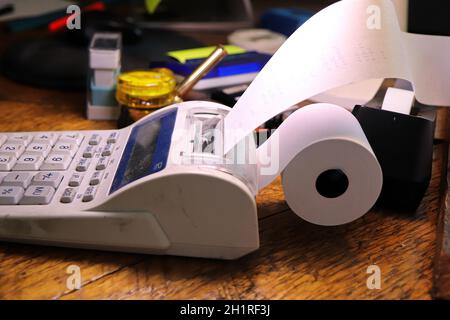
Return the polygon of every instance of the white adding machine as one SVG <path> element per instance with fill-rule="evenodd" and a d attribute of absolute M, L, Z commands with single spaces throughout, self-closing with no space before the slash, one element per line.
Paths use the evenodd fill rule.
<path fill-rule="evenodd" d="M 187 102 L 165 108 L 149 115 L 127 128 L 111 131 L 0 133 L 0 239 L 6 241 L 130 252 L 230 259 L 235 259 L 257 249 L 259 245 L 258 223 L 255 199 L 256 165 L 237 165 L 222 153 L 223 131 L 219 127 L 229 108 L 210 102 Z M 253 136 L 245 146 L 256 151 Z"/>

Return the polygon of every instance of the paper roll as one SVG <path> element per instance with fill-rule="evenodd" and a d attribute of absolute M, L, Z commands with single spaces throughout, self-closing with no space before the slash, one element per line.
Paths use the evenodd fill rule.
<path fill-rule="evenodd" d="M 413 84 L 416 98 L 421 103 L 437 106 L 449 106 L 450 102 L 448 53 L 450 49 L 450 37 L 444 37 L 412 34 L 401 31 L 394 6 L 390 0 L 343 0 L 335 3 L 317 13 L 288 38 L 255 79 L 223 121 L 224 139 L 224 153 L 228 152 L 260 125 L 293 106 L 308 99 L 333 89 L 371 79 L 397 78 L 407 80 Z M 335 225 L 349 222 L 363 215 L 376 201 L 381 191 L 382 175 L 380 166 L 357 120 L 347 111 L 337 106 L 319 104 L 304 108 L 292 114 L 257 152 L 260 173 L 258 186 L 259 190 L 272 181 L 282 171 L 284 190 L 288 204 L 297 215 L 313 223 L 324 225 Z"/>
<path fill-rule="evenodd" d="M 330 226 L 343 224 L 356 220 L 367 212 L 374 205 L 380 194 L 382 185 L 382 173 L 381 168 L 360 125 L 351 113 L 341 107 L 329 104 L 314 104 L 300 109 L 291 115 L 257 151 L 260 168 L 258 188 L 261 189 L 273 180 L 282 172 L 283 188 L 288 205 L 298 216 L 314 224 Z"/>

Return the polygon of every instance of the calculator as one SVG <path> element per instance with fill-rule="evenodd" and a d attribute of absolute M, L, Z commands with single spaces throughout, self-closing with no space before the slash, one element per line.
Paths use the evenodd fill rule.
<path fill-rule="evenodd" d="M 255 200 L 256 166 L 231 164 L 216 144 L 223 132 L 216 129 L 230 108 L 211 102 L 193 101 L 170 106 L 152 113 L 127 128 L 116 130 L 92 131 L 0 133 L 0 240 L 48 245 L 152 254 L 164 254 L 224 259 L 234 259 L 259 248 L 258 225 Z"/>

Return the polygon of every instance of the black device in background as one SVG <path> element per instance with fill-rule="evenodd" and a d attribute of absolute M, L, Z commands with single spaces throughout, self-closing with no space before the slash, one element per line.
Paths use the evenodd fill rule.
<path fill-rule="evenodd" d="M 82 14 L 82 30 L 65 30 L 59 33 L 39 36 L 31 35 L 20 40 L 8 47 L 0 58 L 0 73 L 16 81 L 30 85 L 55 89 L 76 90 L 84 90 L 86 87 L 89 64 L 88 46 L 92 35 L 96 32 L 121 32 L 123 36 L 122 70 L 146 68 L 149 60 L 162 60 L 168 51 L 191 48 L 201 46 L 198 41 L 174 31 L 164 30 L 144 30 L 139 28 L 131 21 L 123 17 L 107 12 L 86 12 Z"/>
<path fill-rule="evenodd" d="M 14 11 L 14 5 L 12 4 L 8 4 L 4 5 L 1 5 L 0 8 L 0 16 L 11 12 Z"/>
<path fill-rule="evenodd" d="M 434 135 L 436 119 L 436 109 L 432 107 L 419 106 L 416 110 L 421 110 L 417 115 L 407 115 L 361 106 L 355 106 L 353 113 L 360 123 L 382 167 L 384 182 L 378 204 L 393 209 L 403 211 L 415 211 L 420 204 L 429 184 L 431 177 Z M 448 18 L 448 12 L 450 12 L 450 1 L 426 0 L 408 0 L 408 32 L 420 34 L 450 36 L 450 24 Z"/>
<path fill-rule="evenodd" d="M 158 6 L 154 13 L 150 14 L 140 6 L 133 6 L 135 10 L 131 13 L 137 22 L 138 26 L 145 28 L 154 29 L 181 30 L 198 31 L 230 31 L 242 28 L 249 28 L 253 26 L 253 9 L 251 0 L 192 0 L 188 1 L 172 0 L 163 0 Z M 144 1 L 138 0 L 130 0 L 141 4 Z"/>
<path fill-rule="evenodd" d="M 419 205 L 427 189 L 431 179 L 433 152 L 433 145 L 436 117 L 435 109 L 430 107 L 423 107 L 422 112 L 416 115 L 408 115 L 362 106 L 355 106 L 353 113 L 358 120 L 379 162 L 383 172 L 383 187 L 377 204 L 394 210 L 408 212 L 415 211 Z"/>
<path fill-rule="evenodd" d="M 408 13 L 408 31 L 412 33 L 435 35 L 450 36 L 450 24 L 449 19 L 450 5 L 450 1 L 432 0 L 409 0 Z"/>
<path fill-rule="evenodd" d="M 210 94 L 211 99 L 212 99 L 227 106 L 232 108 L 234 106 L 245 91 L 248 88 L 249 84 L 245 84 L 241 85 L 238 85 L 224 88 L 216 89 L 212 90 Z"/>

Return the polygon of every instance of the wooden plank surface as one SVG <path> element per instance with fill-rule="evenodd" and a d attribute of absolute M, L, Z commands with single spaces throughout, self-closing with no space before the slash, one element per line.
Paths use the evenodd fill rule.
<path fill-rule="evenodd" d="M 434 263 L 433 284 L 434 284 L 432 294 L 435 299 L 450 299 L 450 176 L 448 172 L 450 165 L 448 157 L 450 153 L 447 153 L 443 156 L 447 156 L 442 167 L 442 176 L 447 178 L 447 183 L 443 185 L 442 199 L 440 211 L 438 216 L 437 231 L 437 240 L 436 255 Z M 448 146 L 450 143 L 450 136 L 448 130 L 440 134 L 442 138 Z M 446 108 L 445 112 L 450 112 Z"/>
<path fill-rule="evenodd" d="M 446 148 L 444 143 L 435 146 L 432 183 L 416 215 L 399 214 L 376 208 L 362 218 L 345 226 L 327 228 L 315 226 L 301 220 L 289 210 L 285 202 L 279 179 L 263 190 L 257 198 L 260 221 L 261 249 L 237 261 L 223 261 L 177 257 L 152 256 L 24 245 L 0 242 L 0 299 L 189 299 L 193 298 L 218 299 L 226 298 L 243 299 L 276 299 L 360 298 L 429 299 L 432 286 L 432 267 L 436 237 L 436 220 L 439 209 L 442 181 L 442 170 Z M 83 119 L 84 97 L 78 93 L 66 93 L 29 88 L 0 78 L 0 131 L 97 129 L 114 128 L 114 122 L 93 122 Z M 81 267 L 82 285 L 81 290 L 68 290 L 66 284 L 68 276 L 66 270 L 71 264 Z M 382 283 L 382 290 L 369 290 L 366 286 L 368 265 L 380 266 Z"/>
<path fill-rule="evenodd" d="M 410 215 L 400 214 L 376 208 L 362 218 L 345 226 L 328 228 L 315 226 L 301 220 L 289 210 L 285 202 L 279 179 L 262 191 L 257 198 L 260 227 L 261 249 L 237 261 L 223 261 L 177 257 L 139 255 L 15 244 L 0 242 L 0 299 L 187 299 L 198 298 L 213 299 L 222 298 L 249 299 L 254 298 L 335 299 L 370 298 L 395 299 L 429 299 L 432 286 L 432 270 L 436 239 L 436 223 L 443 193 L 443 170 L 447 149 L 444 142 L 434 147 L 433 177 L 428 192 L 416 214 Z M 0 132 L 61 130 L 106 129 L 114 128 L 116 123 L 108 121 L 95 122 L 84 119 L 85 94 L 37 89 L 14 83 L 0 76 Z M 370 290 L 366 287 L 367 267 L 374 264 L 381 268 L 382 290 Z M 82 285 L 80 290 L 67 289 L 67 267 L 76 264 L 81 269 Z M 191 35 L 210 44 L 224 41 L 225 35 Z M 439 127 L 438 136 L 447 137 L 447 127 Z M 0 49 L 4 48 L 11 39 L 3 37 L 0 41 Z"/>
<path fill-rule="evenodd" d="M 434 281 L 433 296 L 438 299 L 450 299 L 450 178 L 448 176 L 445 200 L 444 200 L 440 214 L 438 226 L 437 239 L 437 252 L 435 260 L 434 275 Z"/>

